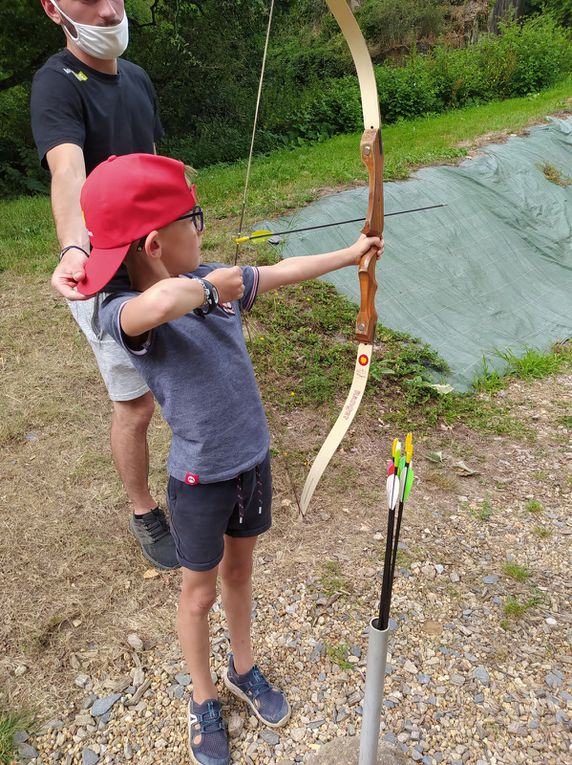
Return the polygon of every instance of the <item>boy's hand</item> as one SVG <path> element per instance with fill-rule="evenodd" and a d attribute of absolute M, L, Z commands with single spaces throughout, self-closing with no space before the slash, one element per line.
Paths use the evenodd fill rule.
<path fill-rule="evenodd" d="M 57 292 L 65 298 L 72 301 L 77 300 L 83 300 L 88 299 L 84 295 L 77 291 L 77 284 L 84 278 L 85 272 L 84 268 L 87 258 L 82 252 L 76 249 L 72 249 L 65 253 L 59 264 L 54 271 L 51 278 L 51 285 Z"/>
<path fill-rule="evenodd" d="M 377 248 L 377 259 L 380 259 L 384 250 L 384 241 L 382 237 L 366 237 L 363 233 L 356 242 L 352 246 L 347 249 L 351 259 L 350 262 L 353 264 L 359 265 L 361 258 L 373 247 Z"/>
<path fill-rule="evenodd" d="M 225 303 L 240 299 L 244 294 L 243 272 L 239 266 L 229 267 L 216 269 L 210 272 L 205 278 L 215 286 L 218 292 L 220 303 Z"/>

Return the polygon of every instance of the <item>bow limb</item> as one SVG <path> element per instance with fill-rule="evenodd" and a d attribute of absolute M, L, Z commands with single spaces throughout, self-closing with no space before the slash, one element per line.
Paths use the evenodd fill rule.
<path fill-rule="evenodd" d="M 376 81 L 372 61 L 364 38 L 352 12 L 345 0 L 326 0 L 327 5 L 337 21 L 346 39 L 354 61 L 359 81 L 364 122 L 364 132 L 360 143 L 362 161 L 368 169 L 369 183 L 368 211 L 362 232 L 368 236 L 383 236 L 383 149 L 381 135 L 381 121 Z M 301 495 L 300 510 L 305 514 L 317 484 L 353 420 L 363 396 L 368 379 L 377 320 L 375 297 L 377 286 L 375 271 L 377 257 L 375 248 L 371 248 L 361 259 L 358 269 L 360 288 L 360 307 L 356 323 L 356 334 L 359 344 L 351 389 L 336 422 L 323 444 L 310 470 Z"/>

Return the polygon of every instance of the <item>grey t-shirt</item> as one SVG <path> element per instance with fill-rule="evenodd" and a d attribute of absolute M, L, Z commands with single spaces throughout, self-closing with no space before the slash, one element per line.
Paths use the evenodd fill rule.
<path fill-rule="evenodd" d="M 168 465 L 170 475 L 189 484 L 217 482 L 230 479 L 260 463 L 266 455 L 270 441 L 267 423 L 250 359 L 244 341 L 240 312 L 250 310 L 256 297 L 259 278 L 257 268 L 243 267 L 244 295 L 241 300 L 219 306 L 204 318 L 191 313 L 151 330 L 144 347 L 135 350 L 129 347 L 120 327 L 121 311 L 126 302 L 139 294 L 133 291 L 111 294 L 103 303 L 100 310 L 101 325 L 128 353 L 157 400 L 172 431 L 172 439 Z M 208 277 L 208 273 L 222 264 L 203 264 L 188 277 Z"/>

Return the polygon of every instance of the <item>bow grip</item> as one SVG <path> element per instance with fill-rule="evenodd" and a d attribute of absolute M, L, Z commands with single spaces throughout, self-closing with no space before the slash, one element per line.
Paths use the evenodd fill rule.
<path fill-rule="evenodd" d="M 358 276 L 360 284 L 360 308 L 356 322 L 356 337 L 359 342 L 369 343 L 373 343 L 375 334 L 378 316 L 375 308 L 375 296 L 377 289 L 377 284 L 375 273 L 377 258 L 377 248 L 373 247 L 362 256 L 358 269 Z"/>

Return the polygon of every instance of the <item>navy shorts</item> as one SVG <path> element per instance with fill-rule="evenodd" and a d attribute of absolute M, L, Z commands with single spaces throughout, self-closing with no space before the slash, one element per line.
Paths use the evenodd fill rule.
<path fill-rule="evenodd" d="M 269 453 L 257 467 L 232 479 L 220 482 L 190 485 L 170 476 L 167 489 L 171 521 L 171 531 L 175 542 L 178 559 L 182 566 L 194 571 L 208 571 L 219 564 L 224 554 L 224 534 L 234 537 L 248 537 L 260 535 L 271 527 L 272 479 Z"/>

